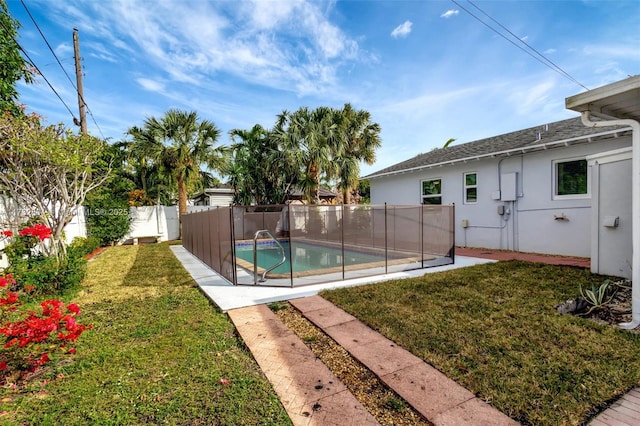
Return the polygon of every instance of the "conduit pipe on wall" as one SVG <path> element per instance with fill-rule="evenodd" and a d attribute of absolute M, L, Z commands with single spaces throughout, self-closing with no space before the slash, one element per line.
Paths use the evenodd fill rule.
<path fill-rule="evenodd" d="M 626 329 L 633 329 L 640 325 L 640 122 L 630 119 L 618 119 L 593 122 L 591 119 L 589 110 L 581 113 L 581 118 L 584 125 L 588 127 L 629 126 L 632 128 L 632 318 L 631 322 L 618 324 L 620 327 Z"/>

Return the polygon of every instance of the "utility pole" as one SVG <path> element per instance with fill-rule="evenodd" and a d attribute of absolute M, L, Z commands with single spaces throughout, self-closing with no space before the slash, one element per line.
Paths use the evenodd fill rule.
<path fill-rule="evenodd" d="M 74 54 L 75 60 L 75 64 L 77 84 L 78 100 L 80 120 L 79 124 L 83 135 L 87 135 L 86 112 L 86 105 L 84 101 L 83 95 L 82 74 L 82 70 L 79 46 L 78 29 L 74 27 L 73 34 Z"/>

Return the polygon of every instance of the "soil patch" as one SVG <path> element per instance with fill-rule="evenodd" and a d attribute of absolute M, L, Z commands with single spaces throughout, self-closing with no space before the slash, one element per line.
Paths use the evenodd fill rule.
<path fill-rule="evenodd" d="M 285 302 L 278 302 L 270 305 L 270 307 L 289 329 L 293 331 L 334 374 L 337 378 L 341 380 L 360 402 L 376 419 L 382 426 L 419 425 L 432 425 L 399 396 L 385 385 L 376 375 L 356 360 L 343 348 L 305 318 L 302 314 L 289 304 Z"/>
<path fill-rule="evenodd" d="M 88 260 L 92 260 L 95 258 L 107 249 L 107 247 L 100 247 L 94 250 L 90 253 L 84 256 L 85 259 Z"/>
<path fill-rule="evenodd" d="M 595 322 L 612 326 L 617 328 L 620 323 L 630 322 L 632 318 L 631 308 L 632 296 L 631 282 L 627 280 L 621 280 L 609 283 L 609 289 L 603 300 L 607 301 L 600 306 L 596 307 L 581 296 L 575 299 L 564 302 L 556 306 L 557 312 L 577 315 L 586 318 Z M 640 333 L 640 326 L 630 332 Z"/>

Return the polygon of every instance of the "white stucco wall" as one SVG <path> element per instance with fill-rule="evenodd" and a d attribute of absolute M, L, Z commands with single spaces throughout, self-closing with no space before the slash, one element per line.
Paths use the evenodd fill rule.
<path fill-rule="evenodd" d="M 131 207 L 130 212 L 132 220 L 130 233 L 123 239 L 124 242 L 133 238 L 148 237 L 158 237 L 160 241 L 174 240 L 179 238 L 179 219 L 177 206 L 160 206 Z M 197 209 L 207 209 L 209 206 L 187 206 L 188 210 Z"/>
<path fill-rule="evenodd" d="M 591 271 L 595 273 L 617 276 L 632 279 L 632 183 L 630 177 L 632 173 L 632 153 L 631 149 L 611 151 L 589 158 L 589 166 L 592 171 L 592 184 L 593 206 L 591 221 Z"/>
<path fill-rule="evenodd" d="M 233 200 L 233 194 L 216 194 L 212 195 L 209 195 L 209 205 L 212 206 L 229 206 L 232 204 Z"/>
<path fill-rule="evenodd" d="M 630 136 L 507 157 L 472 161 L 466 163 L 371 179 L 371 204 L 421 204 L 421 180 L 442 178 L 442 204 L 455 204 L 456 216 L 456 245 L 586 257 L 590 256 L 591 196 L 575 199 L 553 200 L 554 186 L 553 161 L 582 157 L 631 145 Z M 505 201 L 492 199 L 501 188 L 500 177 L 510 173 L 516 173 L 516 201 Z M 477 172 L 478 186 L 478 202 L 474 204 L 463 204 L 463 179 L 466 172 Z M 502 206 L 508 214 L 498 215 L 498 206 Z M 462 220 L 467 220 L 468 227 L 462 228 Z"/>

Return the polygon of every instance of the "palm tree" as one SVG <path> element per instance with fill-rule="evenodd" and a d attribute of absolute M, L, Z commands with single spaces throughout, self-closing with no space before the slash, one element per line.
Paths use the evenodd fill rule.
<path fill-rule="evenodd" d="M 169 182 L 173 182 L 177 185 L 179 212 L 180 216 L 186 213 L 188 193 L 188 186 L 194 184 L 203 178 L 201 167 L 205 166 L 213 170 L 222 170 L 226 160 L 226 148 L 222 146 L 214 148 L 215 143 L 220 135 L 220 131 L 212 121 L 200 119 L 195 111 L 188 112 L 170 108 L 160 120 L 153 117 L 146 119 L 144 123 L 144 130 L 156 140 L 161 142 L 162 146 L 156 155 L 161 172 Z"/>
<path fill-rule="evenodd" d="M 273 133 L 280 144 L 284 152 L 288 153 L 288 161 L 301 171 L 298 184 L 309 201 L 316 204 L 320 204 L 319 191 L 320 181 L 322 174 L 330 174 L 334 166 L 331 161 L 338 150 L 337 144 L 341 141 L 338 135 L 338 126 L 335 121 L 334 109 L 326 107 L 319 107 L 313 110 L 304 107 L 292 113 L 285 110 L 278 117 Z"/>
<path fill-rule="evenodd" d="M 291 168 L 292 162 L 289 158 L 288 151 L 279 149 L 278 141 L 270 131 L 257 124 L 249 130 L 234 129 L 230 131 L 230 137 L 234 143 L 231 147 L 233 156 L 226 173 L 229 178 L 229 183 L 235 190 L 234 203 L 247 205 L 253 203 L 260 205 L 284 203 L 291 188 L 296 183 L 298 175 L 297 170 Z"/>
<path fill-rule="evenodd" d="M 337 145 L 339 149 L 335 156 L 334 163 L 337 169 L 338 187 L 343 192 L 343 203 L 350 204 L 351 191 L 358 186 L 360 171 L 359 162 L 363 161 L 370 165 L 375 162 L 375 150 L 381 146 L 381 140 L 379 134 L 381 130 L 379 124 L 371 122 L 370 112 L 363 110 L 354 110 L 348 102 L 341 111 L 336 111 L 336 120 L 340 126 L 340 141 Z"/>
<path fill-rule="evenodd" d="M 133 126 L 126 133 L 133 137 L 132 141 L 123 143 L 127 152 L 127 160 L 133 167 L 136 178 L 139 181 L 140 187 L 146 195 L 150 195 L 150 189 L 148 184 L 150 175 L 155 171 L 157 172 L 157 165 L 163 146 L 161 140 L 152 132 L 147 129 Z"/>

